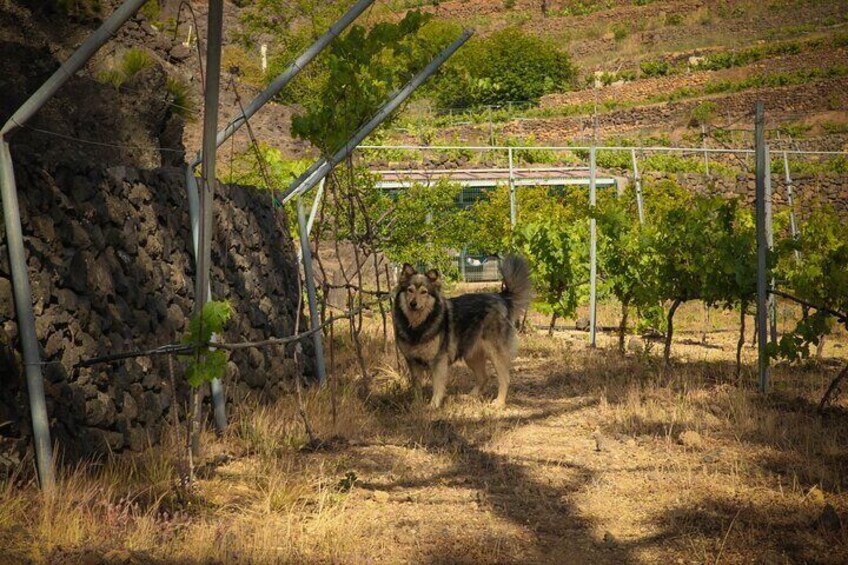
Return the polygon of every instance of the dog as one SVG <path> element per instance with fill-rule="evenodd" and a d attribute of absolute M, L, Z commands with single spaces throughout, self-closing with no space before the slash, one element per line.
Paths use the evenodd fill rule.
<path fill-rule="evenodd" d="M 479 397 L 487 381 L 486 368 L 487 359 L 492 362 L 498 377 L 498 394 L 493 404 L 498 407 L 505 406 L 510 380 L 511 364 L 517 350 L 516 323 L 528 306 L 532 297 L 529 266 L 525 258 L 512 255 L 506 257 L 502 265 L 502 289 L 500 293 L 471 293 L 448 299 L 442 295 L 440 273 L 436 268 L 420 274 L 411 264 L 405 264 L 393 293 L 392 316 L 397 345 L 407 362 L 415 392 L 420 395 L 422 377 L 427 373 L 432 374 L 433 392 L 430 407 L 439 408 L 445 396 L 448 367 L 457 361 L 464 360 L 475 376 L 476 384 L 471 394 Z"/>

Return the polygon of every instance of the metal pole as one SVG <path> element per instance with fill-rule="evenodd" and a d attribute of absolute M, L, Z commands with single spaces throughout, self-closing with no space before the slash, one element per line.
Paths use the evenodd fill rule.
<path fill-rule="evenodd" d="M 704 125 L 702 125 L 702 146 L 704 150 L 705 176 L 710 177 L 710 167 L 709 154 L 707 150 L 706 135 L 706 129 Z"/>
<path fill-rule="evenodd" d="M 53 489 L 55 483 L 49 425 L 45 400 L 40 351 L 36 331 L 32 297 L 24 247 L 19 205 L 12 160 L 8 142 L 4 138 L 0 142 L 0 190 L 2 194 L 3 212 L 13 287 L 14 304 L 23 352 L 33 430 L 33 435 L 39 481 L 46 492 Z"/>
<path fill-rule="evenodd" d="M 312 335 L 315 352 L 316 370 L 320 387 L 326 383 L 326 372 L 321 331 L 317 331 L 320 326 L 312 261 L 311 249 L 309 245 L 307 226 L 302 198 L 298 197 L 296 203 L 301 249 L 301 258 L 304 270 L 304 275 L 307 292 L 308 303 L 310 314 L 310 328 L 316 332 Z"/>
<path fill-rule="evenodd" d="M 787 201 L 789 206 L 790 222 L 790 232 L 793 240 L 797 240 L 798 236 L 794 203 L 794 190 L 793 183 L 790 172 L 790 167 L 787 152 L 784 150 L 783 155 Z M 796 263 L 801 261 L 800 251 L 796 249 L 794 253 L 795 255 Z"/>
<path fill-rule="evenodd" d="M 192 167 L 187 165 L 185 170 L 186 178 L 186 188 L 192 232 L 193 244 L 192 248 L 195 260 L 195 265 L 197 266 L 200 217 L 199 191 L 196 177 L 194 175 Z M 218 432 L 223 433 L 227 426 L 226 401 L 221 380 L 216 378 L 211 381 L 210 386 L 212 394 L 213 410 L 214 419 Z M 207 281 L 207 292 L 203 301 L 211 300 L 211 281 Z M 217 341 L 217 335 L 212 335 L 211 342 Z"/>
<path fill-rule="evenodd" d="M 638 216 L 640 224 L 644 224 L 643 197 L 641 179 L 639 173 L 635 149 L 631 149 L 631 154 L 633 170 L 633 174 L 636 196 Z"/>
<path fill-rule="evenodd" d="M 460 253 L 460 264 L 461 278 L 463 282 L 468 282 L 466 272 L 466 247 L 463 247 Z"/>
<path fill-rule="evenodd" d="M 765 150 L 765 197 L 766 231 L 769 253 L 773 250 L 774 243 L 773 236 L 773 198 L 771 178 L 771 168 L 770 147 L 766 143 Z M 770 339 L 773 344 L 777 344 L 777 321 L 776 298 L 772 292 L 774 289 L 774 276 L 769 277 L 769 294 L 768 298 Z"/>
<path fill-rule="evenodd" d="M 207 33 L 206 82 L 205 86 L 203 135 L 202 184 L 197 193 L 198 198 L 192 226 L 197 225 L 195 245 L 195 255 L 196 271 L 194 316 L 199 317 L 206 302 L 211 299 L 210 283 L 211 249 L 213 222 L 213 205 L 216 182 L 216 147 L 215 143 L 218 120 L 218 107 L 219 97 L 223 16 L 223 0 L 210 0 L 208 18 Z M 217 428 L 221 433 L 226 427 L 226 412 L 225 399 L 221 382 L 210 383 L 213 399 L 213 410 Z M 189 194 L 190 213 L 193 206 L 192 193 L 196 185 L 191 166 L 187 172 L 187 190 Z"/>
<path fill-rule="evenodd" d="M 596 251 L 597 243 L 597 233 L 596 220 L 594 216 L 596 204 L 596 148 L 593 146 L 590 150 L 590 209 L 593 215 L 590 219 L 590 347 L 595 348 L 597 327 L 596 313 L 597 309 L 596 298 L 597 270 L 597 255 Z"/>
<path fill-rule="evenodd" d="M 319 187 L 314 200 L 312 206 L 308 220 L 306 230 L 308 236 L 311 233 L 314 222 L 319 208 L 320 202 L 323 196 L 325 185 L 326 178 L 322 178 L 319 184 Z"/>
<path fill-rule="evenodd" d="M 329 159 L 323 158 L 313 164 L 308 170 L 292 183 L 282 196 L 283 205 L 296 196 L 304 193 L 312 188 L 336 166 L 355 150 L 357 146 L 395 110 L 455 52 L 474 34 L 471 30 L 465 30 L 462 35 L 444 50 L 417 75 L 399 91 L 387 101 L 369 121 L 365 124 Z"/>
<path fill-rule="evenodd" d="M 23 103 L 0 129 L 0 188 L 14 293 L 14 299 L 23 352 L 29 397 L 38 475 L 42 487 L 46 492 L 53 488 L 55 480 L 52 464 L 52 453 L 41 366 L 41 358 L 35 328 L 35 319 L 23 240 L 14 168 L 8 143 L 11 134 L 26 123 L 91 57 L 117 30 L 128 19 L 144 4 L 145 0 L 129 0 L 116 9 L 108 19 L 84 41 L 82 45 L 48 78 L 36 92 Z"/>
<path fill-rule="evenodd" d="M 514 228 L 517 220 L 517 215 L 515 193 L 514 171 L 513 164 L 513 151 L 511 147 L 508 150 L 509 182 L 510 214 L 511 227 Z"/>
<path fill-rule="evenodd" d="M 768 331 L 767 323 L 768 283 L 767 260 L 768 244 L 766 223 L 766 187 L 765 178 L 766 157 L 764 135 L 764 104 L 759 100 L 756 104 L 755 131 L 756 166 L 756 224 L 757 246 L 757 307 L 756 311 L 758 328 L 758 365 L 759 387 L 762 393 L 768 392 L 769 368 L 769 361 L 767 353 Z"/>
<path fill-rule="evenodd" d="M 219 147 L 245 123 L 263 106 L 274 96 L 278 93 L 335 38 L 376 0 L 360 0 L 352 7 L 320 37 L 297 57 L 287 69 L 281 73 L 259 94 L 240 113 L 233 117 L 225 128 L 217 134 L 215 147 Z M 203 153 L 208 151 L 204 145 L 203 151 L 199 152 L 192 164 L 194 168 L 201 163 Z"/>

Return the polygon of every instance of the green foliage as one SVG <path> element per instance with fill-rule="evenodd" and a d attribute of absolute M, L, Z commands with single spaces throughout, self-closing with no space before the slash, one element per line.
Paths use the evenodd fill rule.
<path fill-rule="evenodd" d="M 625 25 L 621 24 L 617 24 L 613 26 L 614 41 L 620 42 L 625 39 L 629 34 L 629 30 Z"/>
<path fill-rule="evenodd" d="M 473 229 L 469 234 L 468 248 L 469 252 L 489 255 L 498 254 L 509 249 L 512 238 L 512 228 L 510 218 L 510 199 L 508 186 L 503 185 L 491 190 L 487 191 L 483 197 L 476 202 L 467 210 L 473 222 Z"/>
<path fill-rule="evenodd" d="M 264 88 L 266 81 L 265 73 L 261 70 L 260 57 L 259 52 L 252 52 L 240 45 L 236 44 L 224 45 L 222 52 L 222 70 L 238 75 L 240 83 L 247 84 L 256 88 Z"/>
<path fill-rule="evenodd" d="M 452 274 L 456 272 L 456 264 L 450 260 L 451 252 L 460 250 L 469 238 L 469 217 L 467 212 L 458 208 L 456 202 L 461 190 L 461 186 L 443 180 L 431 185 L 415 184 L 408 189 L 388 194 L 379 195 L 380 201 L 371 210 L 386 210 L 391 208 L 391 220 L 379 226 L 378 242 L 380 247 L 391 261 L 397 264 L 407 263 L 416 264 L 420 263 L 440 269 L 443 273 Z"/>
<path fill-rule="evenodd" d="M 715 116 L 717 109 L 717 105 L 713 102 L 707 101 L 699 104 L 692 110 L 690 124 L 692 123 L 699 126 L 711 123 Z"/>
<path fill-rule="evenodd" d="M 295 136 L 309 141 L 325 154 L 330 154 L 343 145 L 359 127 L 370 118 L 389 95 L 408 81 L 429 57 L 432 48 L 422 44 L 417 34 L 430 17 L 413 10 L 397 23 L 378 23 L 368 30 L 360 26 L 353 26 L 345 36 L 338 38 L 332 43 L 325 61 L 326 74 L 311 96 L 302 101 L 306 111 L 292 119 L 292 131 Z"/>
<path fill-rule="evenodd" d="M 644 61 L 640 63 L 640 68 L 641 74 L 645 77 L 655 77 L 668 75 L 670 71 L 670 65 L 666 61 L 658 60 L 652 61 Z"/>
<path fill-rule="evenodd" d="M 145 16 L 149 21 L 154 22 L 158 21 L 161 12 L 161 8 L 159 0 L 149 0 L 140 8 L 139 12 Z"/>
<path fill-rule="evenodd" d="M 665 26 L 678 26 L 682 25 L 684 20 L 682 14 L 667 14 L 665 18 Z"/>
<path fill-rule="evenodd" d="M 562 6 L 559 10 L 553 11 L 554 14 L 562 16 L 580 16 L 589 15 L 598 11 L 609 9 L 613 6 L 612 0 L 580 0 L 569 2 Z"/>
<path fill-rule="evenodd" d="M 126 80 L 131 80 L 137 74 L 143 70 L 153 65 L 153 60 L 148 51 L 141 48 L 130 48 L 125 53 L 123 57 L 120 69 Z"/>
<path fill-rule="evenodd" d="M 718 70 L 735 67 L 745 66 L 769 57 L 774 57 L 798 54 L 802 51 L 802 45 L 794 42 L 758 47 L 754 47 L 742 50 L 717 53 L 708 55 L 696 66 L 700 70 Z"/>
<path fill-rule="evenodd" d="M 796 175 L 832 174 L 843 175 L 848 174 L 848 157 L 841 155 L 836 156 L 824 156 L 817 159 L 808 156 L 807 158 L 790 158 L 789 163 L 791 174 Z M 784 175 L 784 164 L 783 159 L 773 158 L 771 164 L 771 173 L 777 175 Z"/>
<path fill-rule="evenodd" d="M 147 68 L 153 66 L 154 61 L 148 51 L 140 48 L 131 48 L 124 52 L 122 57 L 115 67 L 100 72 L 97 76 L 98 81 L 110 84 L 116 88 L 120 88 L 123 85 L 134 78 L 138 73 Z"/>
<path fill-rule="evenodd" d="M 532 280 L 537 299 L 542 301 L 556 316 L 565 317 L 573 315 L 577 306 L 577 283 L 572 261 L 573 255 L 572 248 L 575 244 L 573 235 L 568 224 L 552 219 L 546 219 L 519 225 L 515 232 L 513 244 L 515 249 L 530 261 Z"/>
<path fill-rule="evenodd" d="M 174 113 L 180 115 L 188 121 L 195 121 L 197 110 L 195 102 L 191 94 L 191 90 L 187 83 L 175 77 L 169 76 L 166 79 L 166 89 L 172 98 L 171 107 Z"/>
<path fill-rule="evenodd" d="M 305 160 L 292 160 L 283 158 L 282 153 L 276 148 L 260 142 L 257 147 L 250 147 L 245 151 L 236 155 L 227 163 L 222 163 L 221 170 L 226 172 L 226 183 L 256 187 L 271 191 L 275 193 L 284 190 L 306 170 L 311 163 Z M 297 236 L 297 218 L 294 206 L 287 206 L 286 211 L 290 232 L 294 240 Z"/>
<path fill-rule="evenodd" d="M 475 38 L 447 64 L 444 72 L 435 82 L 430 92 L 441 107 L 470 107 L 489 104 L 505 104 L 509 102 L 536 101 L 545 94 L 565 90 L 573 79 L 576 72 L 567 54 L 552 40 L 534 35 L 515 28 L 507 28 L 484 38 Z"/>
<path fill-rule="evenodd" d="M 656 276 L 652 271 L 656 265 L 650 245 L 652 241 L 635 219 L 637 215 L 634 199 L 608 198 L 601 205 L 597 215 L 599 271 L 601 278 L 604 282 L 605 290 L 611 292 L 621 303 L 647 309 L 659 303 L 655 293 Z"/>
<path fill-rule="evenodd" d="M 759 88 L 792 86 L 805 84 L 822 79 L 837 78 L 848 75 L 848 68 L 844 65 L 834 65 L 824 69 L 814 68 L 783 72 L 762 74 L 756 75 L 736 81 L 726 80 L 708 82 L 704 87 L 704 93 L 711 94 L 729 92 L 738 92 L 751 89 Z"/>
<path fill-rule="evenodd" d="M 185 344 L 196 346 L 194 354 L 183 357 L 189 362 L 186 377 L 190 385 L 195 388 L 205 383 L 224 376 L 228 359 L 226 352 L 221 350 L 213 350 L 209 345 L 212 335 L 221 332 L 225 324 L 232 315 L 232 308 L 229 302 L 223 301 L 210 301 L 205 304 L 199 316 L 194 317 L 190 322 L 188 332 L 181 341 Z"/>
<path fill-rule="evenodd" d="M 830 208 L 826 207 L 815 210 L 804 224 L 797 240 L 787 239 L 778 243 L 776 278 L 784 283 L 794 296 L 813 304 L 848 315 L 848 223 Z M 771 352 L 792 360 L 807 357 L 809 353 L 809 346 L 817 344 L 821 336 L 831 332 L 832 320 L 826 312 L 820 311 L 800 321 L 794 331 L 781 339 L 778 349 Z M 800 253 L 800 260 L 796 259 L 795 251 Z"/>

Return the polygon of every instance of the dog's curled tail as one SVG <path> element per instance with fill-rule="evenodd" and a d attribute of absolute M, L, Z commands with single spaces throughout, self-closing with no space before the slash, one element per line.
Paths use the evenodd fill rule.
<path fill-rule="evenodd" d="M 530 303 L 533 293 L 531 281 L 529 264 L 525 258 L 517 255 L 507 255 L 504 260 L 501 267 L 503 279 L 503 287 L 501 296 L 507 301 L 510 319 L 514 323 L 521 317 Z"/>

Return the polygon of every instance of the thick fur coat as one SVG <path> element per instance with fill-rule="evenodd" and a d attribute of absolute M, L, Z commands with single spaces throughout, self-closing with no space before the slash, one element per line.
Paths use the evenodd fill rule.
<path fill-rule="evenodd" d="M 502 265 L 503 284 L 501 293 L 471 293 L 448 299 L 442 295 L 440 273 L 434 269 L 420 274 L 409 264 L 404 265 L 399 282 L 394 292 L 393 321 L 397 344 L 408 364 L 414 387 L 419 391 L 422 379 L 428 373 L 432 375 L 433 391 L 431 406 L 440 407 L 445 394 L 448 366 L 463 359 L 475 375 L 476 381 L 472 394 L 479 395 L 487 381 L 487 359 L 493 363 L 498 379 L 498 394 L 493 404 L 500 406 L 505 404 L 509 386 L 511 364 L 517 348 L 516 323 L 528 306 L 532 295 L 528 264 L 523 257 L 507 256 Z"/>

